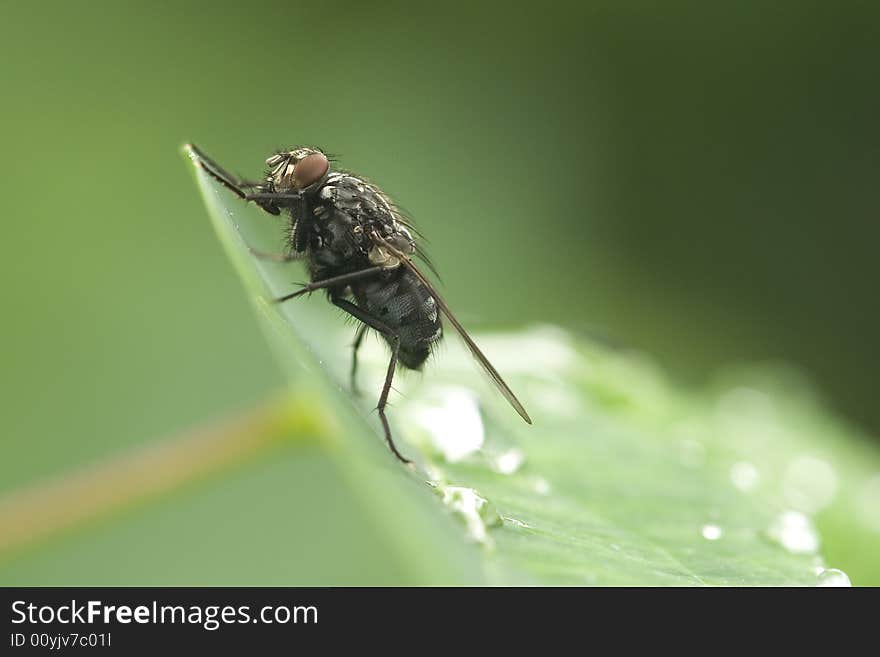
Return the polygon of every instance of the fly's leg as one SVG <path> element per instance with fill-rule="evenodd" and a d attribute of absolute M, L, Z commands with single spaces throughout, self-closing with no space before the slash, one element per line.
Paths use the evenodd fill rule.
<path fill-rule="evenodd" d="M 257 258 L 280 263 L 285 263 L 303 259 L 303 254 L 299 253 L 275 253 L 263 251 L 248 247 L 250 252 L 250 253 Z"/>
<path fill-rule="evenodd" d="M 268 198 L 269 194 L 266 194 L 260 183 L 240 179 L 227 171 L 194 144 L 187 144 L 186 148 L 194 158 L 195 163 L 212 177 L 245 201 L 254 201 L 265 211 L 274 215 L 278 215 L 282 212 L 276 201 L 281 199 Z M 255 194 L 249 194 L 244 191 L 247 189 L 257 189 L 259 193 Z"/>
<path fill-rule="evenodd" d="M 357 331 L 354 341 L 352 344 L 352 362 L 350 374 L 350 387 L 353 394 L 359 397 L 360 393 L 357 384 L 358 351 L 360 347 L 368 327 L 366 324 L 361 324 Z"/>
<path fill-rule="evenodd" d="M 255 182 L 242 180 L 228 172 L 194 144 L 187 144 L 186 147 L 197 159 L 197 164 L 210 175 L 243 199 L 246 195 L 244 189 L 259 187 L 259 183 Z"/>
<path fill-rule="evenodd" d="M 383 271 L 385 268 L 381 266 L 376 266 L 310 283 L 305 285 L 300 289 L 294 292 L 275 299 L 277 303 L 283 302 L 317 290 L 322 289 L 346 285 L 354 281 L 375 275 Z"/>
<path fill-rule="evenodd" d="M 396 447 L 391 434 L 390 426 L 386 417 L 385 410 L 398 358 L 400 343 L 400 337 L 395 331 L 382 322 L 345 299 L 336 297 L 331 299 L 334 304 L 347 312 L 367 326 L 384 334 L 390 342 L 392 352 L 381 394 L 377 405 L 377 409 L 383 428 L 388 446 L 396 457 L 402 462 L 408 464 L 413 463 L 401 454 Z"/>
<path fill-rule="evenodd" d="M 258 202 L 263 201 L 298 201 L 303 199 L 303 195 L 298 192 L 276 192 L 266 191 L 265 189 L 259 190 L 259 186 L 257 186 L 259 191 L 249 194 L 245 194 L 242 196 L 245 200 Z"/>

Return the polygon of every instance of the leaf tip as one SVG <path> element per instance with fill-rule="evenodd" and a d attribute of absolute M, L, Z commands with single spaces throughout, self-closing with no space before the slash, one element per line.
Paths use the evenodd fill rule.
<path fill-rule="evenodd" d="M 197 147 L 191 142 L 186 142 L 180 146 L 180 152 L 187 157 L 196 165 L 198 165 L 199 156 Z"/>

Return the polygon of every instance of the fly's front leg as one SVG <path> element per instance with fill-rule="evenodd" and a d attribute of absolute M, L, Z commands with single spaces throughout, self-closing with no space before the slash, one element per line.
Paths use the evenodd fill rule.
<path fill-rule="evenodd" d="M 400 344 L 400 337 L 396 332 L 385 324 L 357 306 L 342 298 L 333 298 L 332 302 L 338 307 L 346 311 L 365 325 L 378 331 L 385 335 L 389 340 L 392 352 L 387 371 L 385 380 L 377 406 L 377 410 L 382 424 L 387 444 L 395 456 L 404 463 L 411 465 L 412 461 L 403 456 L 398 450 L 393 440 L 388 420 L 385 411 L 386 405 L 398 359 Z"/>
<path fill-rule="evenodd" d="M 194 144 L 187 144 L 185 148 L 189 151 L 197 165 L 241 198 L 247 197 L 244 189 L 259 187 L 259 183 L 243 180 L 231 174 L 218 164 L 198 147 Z"/>
<path fill-rule="evenodd" d="M 209 175 L 229 189 L 243 200 L 254 201 L 265 211 L 274 215 L 279 215 L 281 211 L 274 199 L 266 197 L 265 191 L 260 183 L 241 179 L 228 172 L 194 144 L 187 144 L 186 148 L 197 165 Z M 258 189 L 257 193 L 247 193 L 245 189 Z"/>

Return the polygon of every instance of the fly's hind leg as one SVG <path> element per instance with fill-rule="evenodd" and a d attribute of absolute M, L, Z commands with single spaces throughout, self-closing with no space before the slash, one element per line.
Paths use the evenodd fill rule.
<path fill-rule="evenodd" d="M 357 396 L 361 396 L 357 384 L 358 352 L 366 332 L 368 328 L 367 324 L 361 324 L 357 331 L 355 338 L 352 344 L 352 362 L 350 374 L 350 387 L 353 394 Z"/>
<path fill-rule="evenodd" d="M 385 410 L 398 358 L 400 345 L 400 337 L 395 331 L 379 320 L 347 300 L 336 297 L 331 299 L 334 304 L 347 312 L 367 326 L 380 332 L 388 338 L 391 345 L 392 352 L 381 394 L 377 405 L 377 409 L 383 428 L 387 444 L 395 456 L 404 463 L 408 464 L 413 463 L 398 451 L 392 437 L 390 427 L 386 415 Z"/>

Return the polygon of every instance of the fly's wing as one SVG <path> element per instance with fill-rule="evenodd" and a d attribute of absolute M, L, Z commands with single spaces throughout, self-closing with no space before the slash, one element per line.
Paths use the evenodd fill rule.
<path fill-rule="evenodd" d="M 372 238 L 381 243 L 400 260 L 403 266 L 410 270 L 426 287 L 443 313 L 456 330 L 463 340 L 471 353 L 503 395 L 528 425 L 533 423 L 523 406 L 495 368 L 473 340 L 452 312 L 448 305 L 439 294 L 434 287 L 416 266 L 408 256 L 374 233 Z"/>

